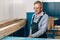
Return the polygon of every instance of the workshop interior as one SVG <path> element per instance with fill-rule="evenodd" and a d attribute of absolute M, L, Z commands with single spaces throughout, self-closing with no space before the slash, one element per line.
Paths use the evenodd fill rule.
<path fill-rule="evenodd" d="M 38 0 L 36 0 L 0 0 L 0 39 L 3 40 L 36 40 L 34 39 L 39 40 L 52 39 L 52 40 L 55 39 L 60 39 L 60 2 L 55 0 L 50 0 L 52 1 L 48 0 L 39 0 L 40 1 L 42 2 L 42 6 L 44 13 L 45 11 L 48 16 L 49 16 L 48 29 L 45 36 L 47 36 L 47 38 L 28 38 L 30 30 L 30 26 L 32 18 L 32 15 L 35 13 L 33 8 L 34 6 L 34 2 Z"/>

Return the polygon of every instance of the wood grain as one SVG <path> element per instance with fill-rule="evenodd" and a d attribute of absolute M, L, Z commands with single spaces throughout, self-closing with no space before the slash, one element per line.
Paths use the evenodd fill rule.
<path fill-rule="evenodd" d="M 0 39 L 16 31 L 20 29 L 25 25 L 26 21 L 27 20 L 16 20 L 18 21 L 13 21 L 11 25 L 11 23 L 6 23 L 6 24 L 5 23 L 4 28 L 1 24 L 2 28 L 0 28 Z M 9 24 L 9 25 L 5 25 L 7 24 Z"/>

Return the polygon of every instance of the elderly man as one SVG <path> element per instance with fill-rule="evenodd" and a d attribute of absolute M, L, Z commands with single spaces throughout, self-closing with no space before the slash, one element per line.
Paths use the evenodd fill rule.
<path fill-rule="evenodd" d="M 44 37 L 44 36 L 46 33 L 47 28 L 48 24 L 48 16 L 44 11 L 43 13 L 42 6 L 42 2 L 38 1 L 37 0 L 34 4 L 34 9 L 35 13 L 33 14 L 31 23 L 30 34 L 28 37 L 30 38 L 46 38 L 46 36 Z"/>

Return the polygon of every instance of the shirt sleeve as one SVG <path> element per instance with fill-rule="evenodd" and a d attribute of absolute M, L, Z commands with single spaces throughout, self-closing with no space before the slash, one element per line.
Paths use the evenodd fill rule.
<path fill-rule="evenodd" d="M 33 39 L 34 37 L 38 37 L 44 34 L 45 31 L 46 33 L 48 22 L 48 16 L 45 16 L 43 22 L 42 20 L 41 27 L 40 25 L 40 23 L 38 27 L 40 27 L 39 29 L 39 31 L 38 31 L 33 34 L 32 35 Z"/>

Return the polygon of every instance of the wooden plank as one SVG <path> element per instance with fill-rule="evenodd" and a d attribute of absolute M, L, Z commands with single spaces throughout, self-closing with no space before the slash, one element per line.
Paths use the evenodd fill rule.
<path fill-rule="evenodd" d="M 60 25 L 55 25 L 56 30 L 55 34 L 56 36 L 60 36 Z"/>
<path fill-rule="evenodd" d="M 54 28 L 54 18 L 53 17 L 49 17 L 48 28 L 49 31 L 51 29 Z"/>
<path fill-rule="evenodd" d="M 0 25 L 5 24 L 8 22 L 14 21 L 19 19 L 16 19 L 18 18 L 14 19 L 9 19 L 1 21 L 0 20 Z"/>

